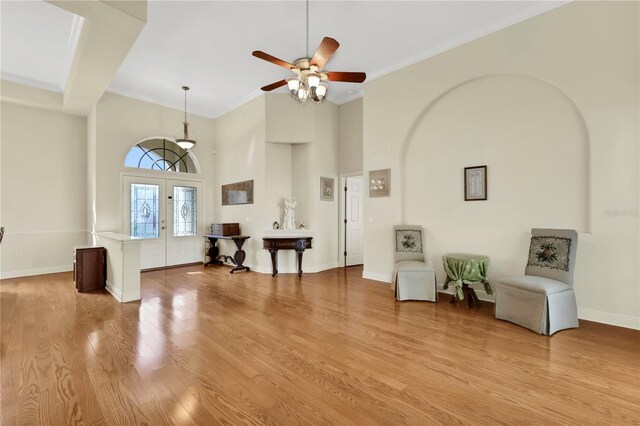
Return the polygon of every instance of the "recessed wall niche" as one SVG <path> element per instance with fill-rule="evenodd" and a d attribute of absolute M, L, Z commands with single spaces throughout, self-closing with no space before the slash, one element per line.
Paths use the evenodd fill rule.
<path fill-rule="evenodd" d="M 267 210 L 273 218 L 270 223 L 274 221 L 282 222 L 282 211 L 279 206 L 282 197 L 287 196 L 294 197 L 298 202 L 296 207 L 295 216 L 297 221 L 303 220 L 308 223 L 308 214 L 310 193 L 310 177 L 308 172 L 309 166 L 310 143 L 277 143 L 267 142 L 266 147 L 266 176 L 267 200 L 266 204 Z"/>

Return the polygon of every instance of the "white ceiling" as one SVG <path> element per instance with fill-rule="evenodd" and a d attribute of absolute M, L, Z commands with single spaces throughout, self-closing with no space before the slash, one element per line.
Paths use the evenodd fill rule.
<path fill-rule="evenodd" d="M 58 92 L 64 91 L 83 19 L 74 14 L 42 1 L 0 1 L 1 38 L 0 65 L 1 77 L 3 79 Z"/>
<path fill-rule="evenodd" d="M 215 118 L 260 94 L 259 87 L 293 75 L 286 70 L 251 56 L 252 50 L 261 50 L 290 62 L 305 55 L 305 3 L 301 1 L 149 1 L 146 25 L 109 87 L 109 91 L 178 109 L 183 107 L 182 85 L 189 85 L 189 112 Z M 334 37 L 342 44 L 325 68 L 336 71 L 364 71 L 372 79 L 559 6 L 566 2 L 528 1 L 313 1 L 310 5 L 310 56 L 324 36 Z M 73 14 L 41 2 L 2 2 L 2 77 L 63 89 L 69 67 L 69 40 L 73 39 Z M 362 95 L 362 85 L 330 82 L 328 99 L 339 104 Z M 284 87 L 276 91 L 286 93 Z"/>

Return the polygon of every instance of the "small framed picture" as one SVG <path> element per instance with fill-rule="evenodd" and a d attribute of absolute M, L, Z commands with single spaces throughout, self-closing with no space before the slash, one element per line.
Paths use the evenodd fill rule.
<path fill-rule="evenodd" d="M 390 195 L 390 169 L 383 169 L 379 170 L 374 170 L 369 172 L 369 197 L 385 197 Z"/>
<path fill-rule="evenodd" d="M 320 199 L 323 201 L 334 201 L 334 178 L 322 177 L 320 179 Z"/>
<path fill-rule="evenodd" d="M 487 200 L 487 165 L 482 166 L 468 167 L 464 167 L 464 191 L 465 201 L 472 201 Z"/>

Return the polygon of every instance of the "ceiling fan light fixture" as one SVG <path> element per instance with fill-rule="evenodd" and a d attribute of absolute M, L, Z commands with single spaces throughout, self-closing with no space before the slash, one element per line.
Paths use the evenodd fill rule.
<path fill-rule="evenodd" d="M 300 86 L 300 80 L 297 78 L 290 78 L 286 80 L 287 82 L 288 88 L 292 95 L 296 94 Z"/>
<path fill-rule="evenodd" d="M 328 87 L 326 84 L 322 83 L 320 83 L 316 89 L 315 92 L 316 96 L 321 100 L 325 97 L 326 93 L 327 93 Z"/>
<path fill-rule="evenodd" d="M 319 86 L 320 82 L 321 79 L 319 74 L 314 73 L 310 73 L 307 77 L 307 81 L 310 88 L 313 89 L 317 88 Z"/>
<path fill-rule="evenodd" d="M 309 94 L 308 89 L 307 91 L 305 87 L 300 87 L 297 92 L 296 94 L 296 98 L 299 102 L 304 103 L 307 99 L 309 96 Z"/>

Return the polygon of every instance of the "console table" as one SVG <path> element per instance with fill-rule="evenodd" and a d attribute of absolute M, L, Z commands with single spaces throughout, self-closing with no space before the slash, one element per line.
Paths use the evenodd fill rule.
<path fill-rule="evenodd" d="M 237 265 L 229 271 L 231 273 L 242 270 L 250 271 L 250 268 L 243 265 L 243 263 L 246 257 L 246 254 L 242 247 L 245 241 L 251 237 L 239 235 L 233 236 L 211 235 L 204 235 L 204 237 L 208 239 L 210 243 L 208 254 L 211 260 L 204 265 L 206 266 L 211 264 L 218 265 L 223 264 L 225 260 Z M 237 249 L 233 257 L 224 255 L 219 255 L 219 249 L 217 245 L 217 239 L 232 240 L 236 244 Z"/>
<path fill-rule="evenodd" d="M 278 273 L 278 261 L 277 254 L 279 250 L 295 250 L 297 254 L 298 272 L 298 276 L 302 277 L 302 260 L 305 249 L 312 249 L 312 237 L 263 237 L 263 248 L 269 250 L 271 255 L 272 267 L 272 277 L 275 277 Z"/>

